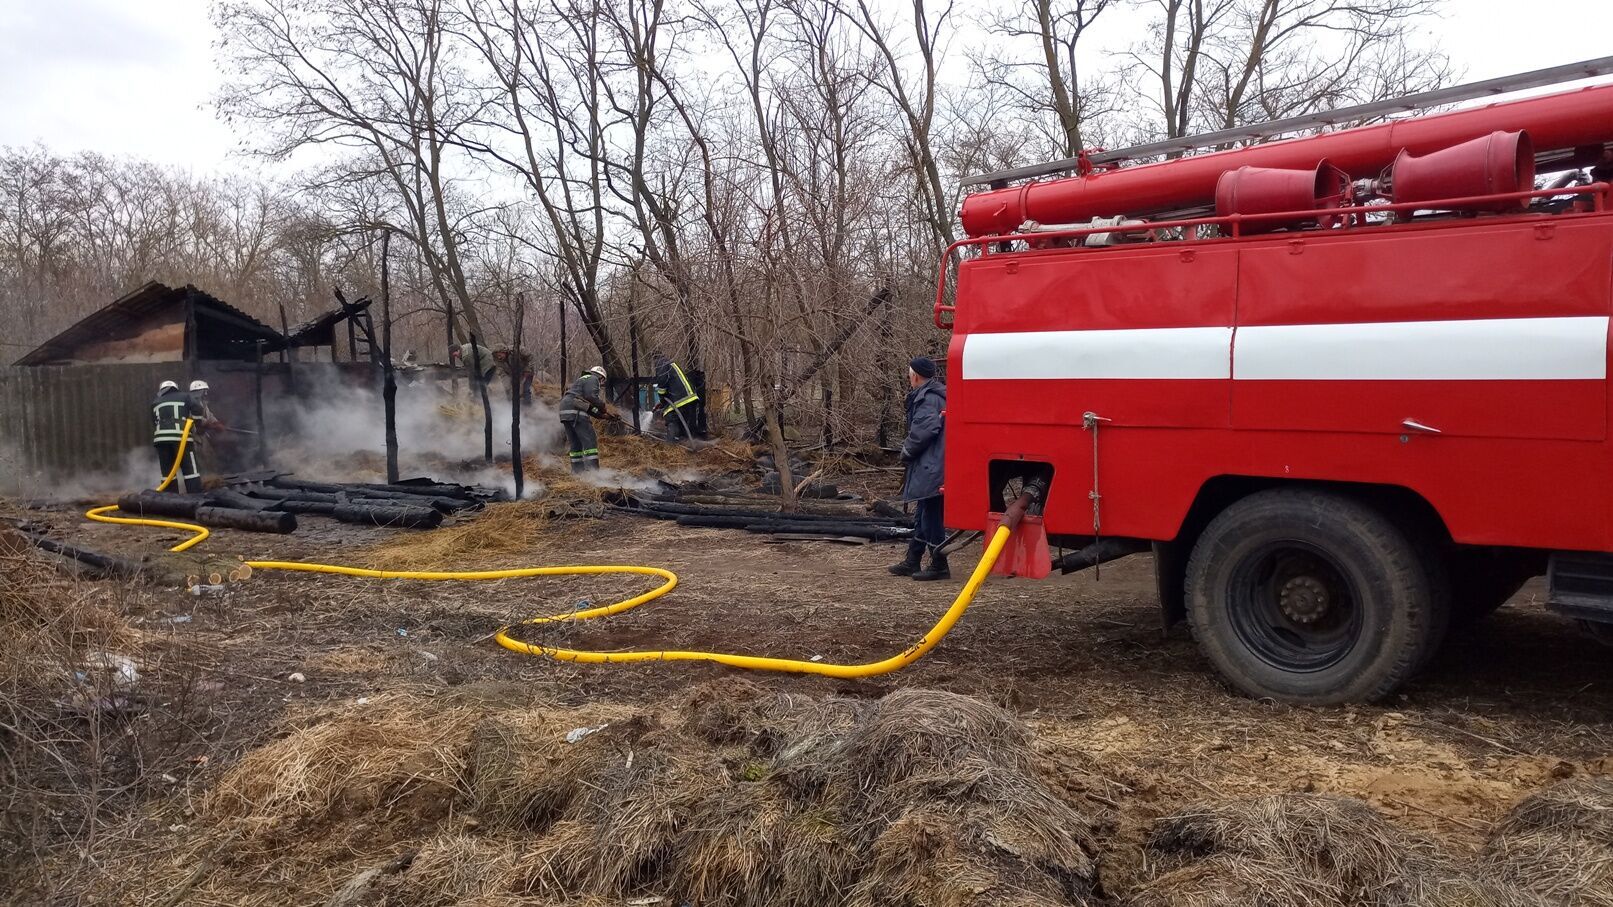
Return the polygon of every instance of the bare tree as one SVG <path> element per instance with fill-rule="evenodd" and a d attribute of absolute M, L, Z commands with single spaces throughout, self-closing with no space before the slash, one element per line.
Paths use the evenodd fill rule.
<path fill-rule="evenodd" d="M 1034 42 L 1038 53 L 1032 56 L 986 59 L 978 64 L 985 80 L 1013 91 L 1026 111 L 1038 118 L 1050 115 L 1056 125 L 1058 153 L 1073 157 L 1089 144 L 1084 134 L 1093 119 L 1105 112 L 1109 89 L 1100 82 L 1082 78 L 1076 56 L 1082 40 L 1101 14 L 1115 5 L 1115 0 L 1020 0 L 1017 4 L 986 18 L 987 30 L 1009 39 L 1015 45 Z"/>
<path fill-rule="evenodd" d="M 1408 39 L 1416 25 L 1438 10 L 1443 0 L 1151 0 L 1160 12 L 1148 39 L 1129 53 L 1135 71 L 1149 75 L 1158 85 L 1157 105 L 1167 137 L 1181 137 L 1197 131 L 1229 128 L 1249 122 L 1283 117 L 1432 88 L 1450 78 L 1449 60 L 1436 48 L 1415 49 Z"/>
<path fill-rule="evenodd" d="M 261 129 L 260 153 L 282 160 L 307 147 L 331 147 L 358 152 L 343 169 L 327 171 L 341 181 L 380 180 L 391 186 L 401 215 L 396 222 L 374 224 L 413 241 L 427 262 L 435 288 L 446 307 L 457 310 L 470 334 L 482 335 L 463 265 L 464 232 L 449 211 L 455 183 L 452 157 L 484 103 L 468 89 L 445 28 L 443 0 L 256 0 L 219 4 L 214 16 L 234 68 L 219 105 L 227 117 Z"/>

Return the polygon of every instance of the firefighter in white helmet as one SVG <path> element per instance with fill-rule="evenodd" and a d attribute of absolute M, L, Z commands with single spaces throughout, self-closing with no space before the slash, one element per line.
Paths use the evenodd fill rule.
<path fill-rule="evenodd" d="M 575 380 L 561 398 L 559 416 L 568 441 L 571 472 L 578 473 L 599 469 L 599 458 L 597 435 L 592 423 L 592 418 L 610 415 L 610 409 L 604 401 L 602 382 L 606 376 L 605 368 L 596 365 Z"/>
<path fill-rule="evenodd" d="M 153 443 L 157 455 L 160 477 L 166 477 L 179 456 L 179 444 L 187 418 L 194 421 L 192 437 L 187 442 L 182 461 L 168 490 L 178 492 L 201 492 L 201 478 L 195 454 L 195 431 L 203 417 L 202 411 L 192 396 L 181 392 L 175 381 L 162 381 L 151 408 L 154 422 Z"/>

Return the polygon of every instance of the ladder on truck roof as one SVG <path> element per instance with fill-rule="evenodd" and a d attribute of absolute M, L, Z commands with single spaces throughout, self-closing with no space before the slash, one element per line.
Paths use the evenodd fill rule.
<path fill-rule="evenodd" d="M 1402 113 L 1613 73 L 1613 55 L 1579 62 L 1412 94 L 1400 97 L 1252 125 L 1141 144 L 1113 151 L 1097 151 L 1084 156 L 1090 164 L 1106 164 L 1176 153 L 1184 153 L 1218 145 L 1266 139 L 1307 129 L 1337 125 L 1389 114 Z M 1077 170 L 1082 158 L 1067 158 L 1051 162 L 1014 168 L 965 178 L 960 182 L 964 187 L 988 184 L 996 188 L 1009 182 Z"/>

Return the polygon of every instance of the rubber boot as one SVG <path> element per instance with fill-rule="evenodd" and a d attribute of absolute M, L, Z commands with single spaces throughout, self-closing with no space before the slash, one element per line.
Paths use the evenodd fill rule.
<path fill-rule="evenodd" d="M 950 571 L 946 555 L 937 550 L 932 552 L 929 567 L 912 574 L 912 579 L 919 581 L 929 581 L 950 579 Z"/>
<path fill-rule="evenodd" d="M 915 540 L 910 542 L 904 560 L 887 568 L 888 572 L 897 576 L 912 576 L 920 569 L 922 556 L 926 546 L 924 542 Z"/>

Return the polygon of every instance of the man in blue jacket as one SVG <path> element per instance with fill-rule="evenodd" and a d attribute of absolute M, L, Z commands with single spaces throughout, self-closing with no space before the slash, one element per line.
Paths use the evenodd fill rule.
<path fill-rule="evenodd" d="M 909 430 L 901 449 L 901 458 L 906 466 L 902 500 L 915 502 L 914 529 L 905 560 L 888 568 L 891 573 L 923 581 L 950 579 L 946 555 L 939 550 L 944 540 L 942 484 L 944 456 L 944 416 L 946 392 L 943 382 L 938 378 L 936 364 L 929 357 L 919 356 L 910 361 L 909 378 L 911 389 L 906 399 L 906 412 Z M 921 569 L 921 559 L 927 549 L 930 555 L 929 567 Z"/>

